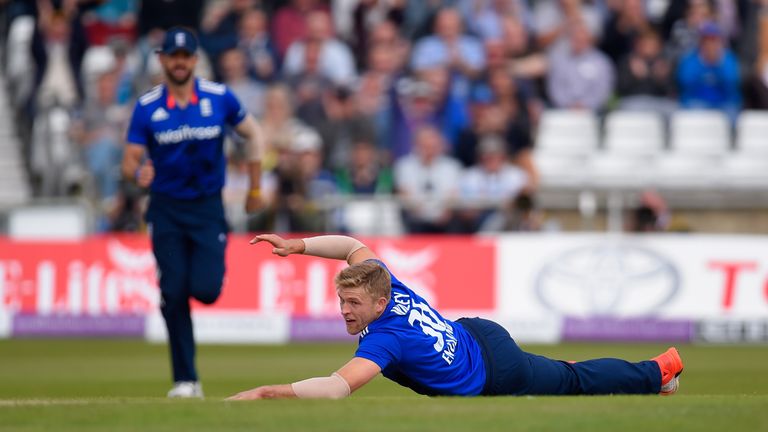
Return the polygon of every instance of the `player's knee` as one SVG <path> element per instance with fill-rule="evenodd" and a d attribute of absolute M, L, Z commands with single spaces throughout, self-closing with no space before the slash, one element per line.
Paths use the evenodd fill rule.
<path fill-rule="evenodd" d="M 197 280 L 193 280 L 191 286 L 191 292 L 193 297 L 204 304 L 212 304 L 217 300 L 221 292 L 222 280 L 213 278 L 202 278 Z"/>

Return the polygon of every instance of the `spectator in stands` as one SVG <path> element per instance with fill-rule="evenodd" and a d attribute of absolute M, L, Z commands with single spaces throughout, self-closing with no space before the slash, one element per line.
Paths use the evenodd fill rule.
<path fill-rule="evenodd" d="M 477 164 L 478 148 L 481 137 L 488 135 L 502 136 L 506 145 L 505 152 L 510 159 L 527 172 L 530 183 L 528 187 L 532 189 L 535 188 L 537 176 L 532 160 L 531 141 L 529 126 L 518 116 L 511 116 L 512 112 L 499 103 L 492 90 L 485 84 L 478 84 L 473 89 L 470 110 L 472 120 L 471 125 L 462 131 L 455 147 L 454 155 L 466 168 Z"/>
<path fill-rule="evenodd" d="M 553 105 L 558 108 L 600 110 L 604 108 L 613 91 L 615 78 L 613 66 L 607 56 L 595 48 L 592 36 L 585 26 L 576 24 L 569 30 L 569 49 L 552 53 L 550 57 L 551 62 L 547 80 L 548 94 Z"/>
<path fill-rule="evenodd" d="M 317 232 L 334 231 L 333 225 L 335 221 L 332 217 L 335 209 L 324 207 L 329 203 L 327 198 L 337 193 L 335 177 L 328 171 L 323 168 L 322 143 L 320 136 L 310 129 L 306 129 L 295 136 L 290 151 L 294 153 L 295 167 L 284 180 L 283 188 L 278 198 L 279 206 L 287 217 L 289 232 Z"/>
<path fill-rule="evenodd" d="M 534 30 L 536 34 L 537 44 L 541 49 L 545 49 L 549 55 L 560 50 L 566 51 L 569 46 L 571 28 L 577 25 L 586 27 L 591 35 L 599 40 L 603 27 L 603 20 L 597 7 L 584 0 L 537 0 L 534 7 Z"/>
<path fill-rule="evenodd" d="M 687 0 L 687 4 L 684 16 L 673 23 L 670 30 L 670 34 L 665 45 L 668 52 L 668 57 L 677 62 L 681 57 L 697 47 L 699 40 L 699 32 L 701 27 L 706 23 L 713 20 L 714 14 L 709 0 Z"/>
<path fill-rule="evenodd" d="M 322 11 L 330 14 L 327 6 L 322 5 L 320 0 L 290 0 L 290 2 L 279 9 L 275 14 L 272 20 L 272 28 L 271 33 L 280 58 L 285 56 L 290 46 L 295 42 L 304 38 L 307 34 L 308 15 L 313 12 Z"/>
<path fill-rule="evenodd" d="M 121 181 L 119 189 L 115 199 L 115 203 L 108 212 L 109 227 L 109 231 L 114 232 L 140 232 L 144 230 L 145 226 L 143 220 L 145 202 L 144 193 L 138 186 L 131 182 Z"/>
<path fill-rule="evenodd" d="M 112 205 L 117 194 L 120 177 L 120 168 L 124 140 L 122 135 L 127 126 L 130 115 L 130 107 L 117 105 L 117 74 L 113 70 L 101 75 L 96 82 L 96 93 L 94 98 L 86 102 L 82 114 L 79 119 L 73 126 L 73 136 L 81 145 L 86 165 L 95 183 L 97 195 L 96 200 L 108 207 Z"/>
<path fill-rule="evenodd" d="M 215 70 L 215 77 L 220 78 L 223 72 L 217 67 L 221 64 L 219 58 L 222 53 L 238 44 L 238 29 L 243 18 L 246 14 L 257 6 L 256 0 L 227 0 L 214 3 L 210 3 L 201 23 L 200 42 L 213 64 L 217 66 Z"/>
<path fill-rule="evenodd" d="M 354 89 L 346 86 L 336 86 L 327 89 L 324 93 L 320 121 L 314 125 L 320 134 L 325 145 L 325 166 L 333 170 L 349 165 L 350 154 L 354 143 L 360 141 L 371 142 L 375 135 L 373 119 L 365 115 L 360 111 L 358 101 L 354 96 Z"/>
<path fill-rule="evenodd" d="M 242 102 L 244 106 L 250 113 L 256 117 L 262 117 L 266 88 L 254 80 L 248 74 L 246 60 L 244 53 L 236 47 L 223 52 L 220 57 L 220 64 L 219 69 L 221 70 L 223 81 Z"/>
<path fill-rule="evenodd" d="M 399 27 L 403 24 L 404 18 L 404 9 L 406 4 L 406 0 L 392 0 L 388 1 L 368 0 L 358 0 L 356 5 L 350 15 L 352 32 L 343 35 L 353 49 L 357 62 L 358 67 L 362 67 L 366 60 L 366 54 L 371 46 L 371 39 L 375 38 L 376 29 L 385 24 L 393 29 L 395 34 L 399 34 Z"/>
<path fill-rule="evenodd" d="M 38 5 L 38 19 L 32 42 L 32 54 L 35 64 L 35 82 L 30 103 L 31 113 L 37 108 L 46 108 L 54 106 L 75 107 L 84 97 L 84 89 L 80 73 L 82 63 L 87 46 L 87 41 L 82 25 L 78 19 L 76 10 L 71 7 L 54 8 L 52 2 L 40 1 Z"/>
<path fill-rule="evenodd" d="M 539 51 L 534 48 L 534 38 L 521 20 L 516 17 L 507 16 L 502 19 L 503 24 L 501 41 L 503 45 L 508 68 L 516 80 L 528 81 L 523 85 L 534 87 L 534 83 L 544 78 L 548 67 L 546 57 Z"/>
<path fill-rule="evenodd" d="M 445 154 L 445 140 L 437 128 L 424 125 L 415 132 L 415 145 L 412 153 L 395 162 L 394 169 L 395 188 L 402 202 L 404 223 L 409 233 L 445 233 L 452 229 L 453 221 L 453 208 L 458 192 L 458 182 L 462 171 L 459 162 Z"/>
<path fill-rule="evenodd" d="M 651 190 L 646 190 L 641 194 L 639 204 L 632 211 L 627 229 L 628 231 L 637 233 L 658 232 L 667 230 L 671 221 L 670 213 L 665 200 L 655 191 Z"/>
<path fill-rule="evenodd" d="M 415 131 L 425 126 L 431 126 L 439 129 L 440 123 L 437 117 L 437 111 L 439 102 L 437 92 L 429 83 L 408 77 L 404 77 L 397 82 L 396 91 L 392 92 L 389 116 L 391 120 L 389 133 L 387 137 L 388 141 L 385 147 L 390 153 L 394 161 L 409 154 L 414 147 L 415 137 Z"/>
<path fill-rule="evenodd" d="M 518 88 L 517 83 L 504 68 L 496 68 L 488 71 L 488 84 L 498 107 L 504 128 L 495 132 L 505 138 L 506 144 L 506 153 L 514 163 L 525 171 L 528 176 L 528 190 L 534 190 L 538 183 L 538 172 L 534 164 L 532 151 L 533 145 L 532 132 L 533 124 L 538 122 L 543 107 L 538 99 L 526 94 L 524 90 Z M 491 118 L 493 118 L 493 110 L 491 110 Z"/>
<path fill-rule="evenodd" d="M 457 221 L 460 232 L 469 233 L 475 233 L 489 216 L 506 202 L 515 198 L 527 185 L 528 181 L 526 173 L 518 167 L 509 162 L 506 153 L 506 144 L 504 138 L 498 135 L 485 135 L 480 138 L 478 149 L 478 163 L 464 172 L 461 178 L 459 186 L 459 201 L 461 205 L 457 212 Z"/>
<path fill-rule="evenodd" d="M 245 54 L 249 73 L 251 77 L 262 83 L 271 82 L 277 75 L 279 68 L 279 63 L 276 48 L 269 34 L 266 14 L 262 11 L 257 9 L 253 9 L 244 13 L 240 21 L 238 29 L 238 46 Z"/>
<path fill-rule="evenodd" d="M 404 21 L 402 30 L 404 35 L 410 40 L 417 40 L 428 35 L 432 30 L 434 19 L 440 9 L 447 6 L 451 6 L 455 2 L 452 0 L 436 0 L 420 1 L 406 0 Z"/>
<path fill-rule="evenodd" d="M 677 71 L 681 106 L 690 109 L 716 109 L 724 111 L 735 122 L 741 107 L 740 80 L 740 73 L 738 61 L 734 53 L 726 47 L 722 32 L 717 24 L 713 22 L 708 22 L 701 26 L 699 46 L 681 59 Z"/>
<path fill-rule="evenodd" d="M 744 95 L 745 109 L 757 109 L 764 110 L 768 109 L 768 15 L 762 15 L 759 20 L 759 28 L 757 34 L 757 57 L 748 74 L 745 82 Z"/>
<path fill-rule="evenodd" d="M 451 93 L 461 98 L 465 98 L 468 92 L 469 80 L 475 79 L 482 71 L 485 65 L 485 55 L 482 43 L 476 38 L 464 33 L 462 18 L 457 9 L 446 8 L 440 10 L 435 18 L 434 34 L 418 40 L 414 48 L 411 59 L 411 67 L 416 71 L 441 67 L 446 67 L 450 70 L 453 83 Z"/>
<path fill-rule="evenodd" d="M 360 140 L 355 142 L 352 147 L 347 165 L 336 170 L 336 179 L 340 194 L 365 195 L 388 194 L 392 193 L 394 188 L 392 171 L 384 162 L 380 152 L 371 141 Z"/>
<path fill-rule="evenodd" d="M 502 38 L 503 32 L 503 22 L 506 16 L 520 21 L 527 26 L 532 25 L 531 11 L 526 1 L 522 0 L 463 0 L 459 2 L 461 14 L 467 19 L 469 31 L 485 40 L 490 39 L 498 39 Z"/>
<path fill-rule="evenodd" d="M 620 108 L 630 110 L 651 110 L 667 115 L 671 114 L 677 106 L 673 99 L 674 81 L 670 62 L 663 53 L 663 46 L 659 35 L 652 30 L 646 30 L 636 38 L 632 52 L 619 63 L 618 72 L 617 92 L 620 98 Z"/>
<path fill-rule="evenodd" d="M 286 85 L 277 84 L 268 88 L 265 97 L 263 116 L 261 120 L 262 131 L 264 135 L 265 151 L 263 159 L 263 170 L 268 171 L 277 166 L 279 151 L 290 148 L 296 135 L 309 127 L 304 124 L 294 116 L 290 90 Z"/>
<path fill-rule="evenodd" d="M 650 29 L 651 26 L 646 17 L 645 4 L 644 0 L 624 0 L 618 8 L 611 15 L 607 21 L 600 46 L 600 49 L 608 55 L 615 64 L 628 55 L 632 49 L 635 43 L 635 39 L 641 34 Z"/>
<path fill-rule="evenodd" d="M 250 175 L 246 153 L 242 147 L 236 147 L 228 153 L 225 184 L 222 190 L 222 200 L 224 207 L 227 220 L 232 230 L 236 232 L 242 232 L 247 231 L 248 215 L 245 211 L 245 203 L 250 190 Z M 260 184 L 262 197 L 264 196 L 264 175 Z M 269 204 L 266 203 L 263 205 L 268 208 Z M 226 56 L 227 52 L 223 55 Z"/>
<path fill-rule="evenodd" d="M 518 232 L 524 232 L 539 231 L 542 227 L 542 216 L 536 207 L 533 195 L 523 192 L 506 202 L 502 209 L 495 212 L 488 217 L 480 228 L 478 232 L 487 233 L 495 233 L 515 231 Z"/>
<path fill-rule="evenodd" d="M 385 149 L 389 142 L 389 135 L 391 131 L 391 93 L 397 70 L 391 68 L 392 62 L 392 56 L 388 55 L 389 50 L 385 46 L 375 45 L 369 54 L 371 67 L 360 78 L 355 89 L 355 96 L 361 114 L 369 118 L 373 122 L 375 135 L 374 142 L 379 149 Z"/>
<path fill-rule="evenodd" d="M 321 120 L 322 115 L 322 98 L 326 88 L 333 86 L 333 82 L 326 77 L 320 69 L 320 65 L 321 43 L 314 41 L 308 41 L 304 47 L 304 67 L 300 72 L 287 76 L 285 81 L 294 91 L 294 102 L 297 117 L 312 127 L 316 127 Z"/>
<path fill-rule="evenodd" d="M 374 27 L 369 39 L 370 44 L 370 48 L 367 53 L 366 73 L 373 73 L 379 75 L 386 81 L 385 86 L 389 90 L 392 86 L 396 78 L 403 73 L 409 58 L 410 48 L 410 42 L 399 36 L 394 25 L 388 22 L 384 22 Z"/>
<path fill-rule="evenodd" d="M 354 58 L 349 48 L 334 36 L 332 24 L 329 14 L 321 11 L 317 11 L 307 14 L 306 31 L 306 36 L 292 43 L 285 56 L 283 64 L 283 72 L 288 76 L 299 75 L 308 67 L 306 51 L 315 47 L 307 48 L 311 45 L 316 45 L 319 50 L 317 61 L 318 72 L 325 78 L 336 84 L 351 84 L 356 76 L 356 72 Z"/>
<path fill-rule="evenodd" d="M 465 97 L 460 97 L 455 93 L 451 91 L 451 87 L 452 79 L 451 72 L 446 66 L 437 66 L 419 70 L 416 73 L 417 80 L 428 84 L 433 91 L 432 96 L 435 102 L 435 120 L 447 142 L 448 146 L 448 151 L 452 152 L 454 144 L 459 134 L 469 123 L 469 116 L 466 109 Z"/>

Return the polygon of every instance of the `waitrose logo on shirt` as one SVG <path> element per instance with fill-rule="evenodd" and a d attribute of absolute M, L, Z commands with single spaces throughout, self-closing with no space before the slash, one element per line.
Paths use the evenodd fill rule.
<path fill-rule="evenodd" d="M 154 134 L 155 139 L 160 145 L 177 144 L 183 141 L 196 140 L 205 140 L 217 138 L 222 134 L 222 127 L 217 125 L 216 126 L 198 127 L 190 127 L 185 125 L 176 129 L 172 129 L 161 132 L 158 132 Z"/>

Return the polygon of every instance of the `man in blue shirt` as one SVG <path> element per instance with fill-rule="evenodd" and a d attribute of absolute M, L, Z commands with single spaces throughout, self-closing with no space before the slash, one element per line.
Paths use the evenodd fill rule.
<path fill-rule="evenodd" d="M 257 235 L 250 243 L 269 242 L 273 247 L 273 253 L 282 256 L 299 253 L 334 259 L 345 259 L 350 265 L 335 277 L 341 310 L 349 334 L 360 334 L 359 345 L 354 358 L 329 377 L 312 378 L 290 384 L 263 386 L 234 395 L 230 400 L 243 400 L 273 398 L 344 398 L 380 374 L 421 394 L 474 396 L 483 395 L 671 394 L 677 391 L 678 379 L 684 367 L 676 349 L 672 348 L 651 360 L 633 363 L 618 359 L 607 358 L 576 362 L 558 361 L 522 351 L 506 330 L 495 322 L 479 318 L 464 318 L 454 321 L 446 320 L 422 298 L 397 279 L 371 250 L 353 238 L 335 235 L 286 240 L 274 234 Z"/>
<path fill-rule="evenodd" d="M 253 211 L 260 207 L 259 191 L 260 175 L 259 127 L 253 117 L 244 110 L 238 100 L 225 85 L 194 77 L 197 43 L 195 35 L 186 28 L 177 27 L 168 30 L 158 55 L 165 74 L 165 82 L 142 95 L 136 103 L 128 131 L 122 166 L 123 177 L 134 180 L 140 187 L 150 187 L 150 203 L 146 215 L 157 265 L 161 297 L 161 310 L 166 323 L 173 369 L 174 386 L 169 393 L 168 397 L 203 397 L 194 362 L 195 348 L 190 311 L 190 296 L 207 305 L 215 302 L 220 293 L 225 270 L 224 261 L 228 228 L 224 213 L 221 191 L 225 181 L 226 157 L 223 144 L 229 126 L 245 139 L 249 157 L 250 191 L 246 205 L 246 211 Z"/>

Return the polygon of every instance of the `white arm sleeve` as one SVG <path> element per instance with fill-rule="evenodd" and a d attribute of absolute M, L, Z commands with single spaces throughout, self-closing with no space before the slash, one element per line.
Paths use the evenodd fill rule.
<path fill-rule="evenodd" d="M 327 235 L 301 239 L 304 241 L 305 248 L 303 254 L 326 258 L 342 260 L 348 260 L 351 255 L 356 251 L 366 246 L 359 241 L 351 237 L 339 235 Z"/>
<path fill-rule="evenodd" d="M 346 380 L 337 373 L 334 373 L 328 377 L 312 378 L 290 384 L 292 388 L 298 398 L 305 399 L 311 398 L 336 399 L 340 399 L 351 395 L 351 390 Z"/>

